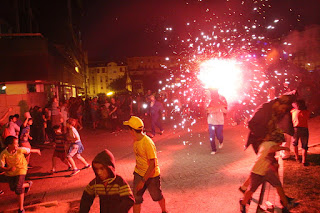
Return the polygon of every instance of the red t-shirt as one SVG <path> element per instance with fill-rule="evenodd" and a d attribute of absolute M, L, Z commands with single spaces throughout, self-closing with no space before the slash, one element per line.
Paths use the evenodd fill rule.
<path fill-rule="evenodd" d="M 293 109 L 291 110 L 293 126 L 296 127 L 303 127 L 308 128 L 308 120 L 310 116 L 310 112 L 307 110 L 303 110 Z"/>

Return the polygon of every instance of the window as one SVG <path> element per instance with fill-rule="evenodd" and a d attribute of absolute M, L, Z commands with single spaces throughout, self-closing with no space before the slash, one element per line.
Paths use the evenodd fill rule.
<path fill-rule="evenodd" d="M 103 78 L 101 76 L 100 78 L 100 82 L 103 82 Z"/>
<path fill-rule="evenodd" d="M 6 94 L 6 88 L 5 84 L 0 84 L 0 94 Z"/>
<path fill-rule="evenodd" d="M 102 73 L 105 73 L 105 68 L 102 68 Z"/>
<path fill-rule="evenodd" d="M 34 84 L 27 84 L 28 93 L 29 92 L 36 92 L 36 85 Z"/>

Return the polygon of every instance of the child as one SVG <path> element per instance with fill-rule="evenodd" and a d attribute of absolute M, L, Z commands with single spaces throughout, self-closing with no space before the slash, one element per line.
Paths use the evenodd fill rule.
<path fill-rule="evenodd" d="M 71 166 L 69 162 L 67 161 L 66 157 L 66 153 L 65 148 L 66 138 L 65 134 L 62 133 L 62 129 L 60 125 L 55 125 L 54 127 L 53 125 L 54 135 L 54 146 L 55 148 L 52 159 L 52 168 L 51 173 L 53 174 L 56 170 L 56 159 L 58 158 L 64 163 L 68 166 L 68 170 L 71 170 Z"/>
<path fill-rule="evenodd" d="M 5 173 L 8 178 L 10 189 L 15 192 L 18 196 L 19 208 L 18 212 L 24 212 L 24 193 L 28 193 L 33 183 L 33 181 L 25 182 L 25 178 L 27 173 L 27 162 L 24 154 L 35 153 L 41 154 L 40 149 L 31 149 L 23 147 L 19 147 L 18 137 L 12 136 L 8 136 L 5 140 L 5 144 L 7 148 L 1 152 L 0 156 L 1 168 Z"/>
<path fill-rule="evenodd" d="M 134 203 L 134 199 L 130 188 L 127 182 L 120 176 L 116 174 L 115 169 L 115 162 L 113 154 L 107 149 L 98 154 L 94 159 L 92 163 L 93 169 L 95 173 L 96 178 L 91 181 L 86 187 L 84 191 L 81 199 L 80 208 L 80 213 L 85 213 L 89 212 L 91 206 L 97 194 L 100 200 L 100 212 L 107 212 L 126 213 L 130 210 Z"/>
<path fill-rule="evenodd" d="M 136 165 L 134 171 L 133 189 L 133 193 L 135 198 L 135 203 L 133 207 L 133 213 L 140 213 L 143 200 L 143 196 L 147 188 L 154 202 L 158 202 L 163 213 L 167 213 L 165 199 L 162 193 L 160 175 L 160 168 L 158 162 L 157 153 L 155 145 L 151 138 L 144 134 L 143 130 L 144 128 L 144 123 L 140 118 L 135 116 L 131 116 L 129 120 L 122 123 L 128 127 L 131 135 L 134 141 L 133 143 L 134 151 L 136 158 Z"/>
<path fill-rule="evenodd" d="M 73 176 L 79 173 L 80 171 L 80 169 L 78 169 L 73 159 L 74 156 L 76 155 L 77 158 L 85 165 L 83 169 L 86 169 L 91 167 L 91 165 L 87 163 L 87 162 L 81 155 L 82 151 L 83 153 L 84 148 L 81 142 L 79 133 L 78 132 L 75 127 L 76 123 L 76 120 L 71 118 L 67 120 L 67 134 L 66 136 L 68 141 L 71 143 L 69 149 L 67 156 L 67 159 L 70 164 L 71 164 L 73 171 L 70 175 L 71 176 Z"/>
<path fill-rule="evenodd" d="M 33 119 L 31 118 L 27 118 L 23 125 L 22 124 L 21 129 L 19 137 L 20 141 L 19 142 L 20 146 L 23 147 L 30 149 L 31 149 L 31 146 L 29 140 L 32 140 L 32 137 L 30 135 L 30 127 L 33 123 Z M 27 154 L 26 156 L 25 154 L 28 165 L 28 168 L 32 168 L 33 167 L 29 164 L 30 160 L 30 154 Z"/>
<path fill-rule="evenodd" d="M 293 199 L 286 196 L 284 192 L 283 188 L 277 173 L 278 169 L 278 164 L 275 158 L 275 152 L 282 150 L 286 150 L 290 149 L 286 147 L 281 147 L 280 145 L 284 139 L 284 135 L 279 132 L 275 131 L 270 138 L 268 135 L 269 141 L 264 141 L 259 147 L 258 156 L 256 161 L 251 171 L 250 178 L 250 188 L 244 193 L 244 198 L 240 200 L 240 209 L 241 213 L 246 213 L 246 205 L 252 197 L 253 194 L 260 185 L 265 181 L 269 182 L 273 187 L 275 187 L 280 197 L 281 202 L 284 207 L 282 212 L 289 212 L 288 208 L 292 208 L 294 203 L 292 201 Z"/>
<path fill-rule="evenodd" d="M 309 134 L 308 125 L 308 121 L 310 114 L 310 112 L 308 111 L 304 100 L 298 100 L 291 105 L 295 108 L 291 110 L 293 126 L 294 126 L 294 137 L 293 135 L 294 140 L 293 142 L 295 158 L 297 162 L 301 162 L 299 158 L 298 151 L 298 144 L 300 138 L 302 149 L 302 162 L 304 166 L 308 166 L 309 164 L 306 160 L 307 156 L 308 144 Z"/>

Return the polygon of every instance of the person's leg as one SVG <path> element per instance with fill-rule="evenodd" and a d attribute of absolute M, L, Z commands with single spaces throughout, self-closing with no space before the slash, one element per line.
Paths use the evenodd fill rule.
<path fill-rule="evenodd" d="M 242 206 L 243 205 L 246 205 L 251 198 L 252 198 L 253 192 L 249 190 L 247 190 L 244 195 L 244 197 L 241 201 Z"/>
<path fill-rule="evenodd" d="M 52 170 L 50 171 L 54 172 L 56 167 L 56 158 L 54 155 L 52 158 Z"/>
<path fill-rule="evenodd" d="M 136 204 L 136 202 L 133 206 L 133 213 L 140 213 L 141 211 L 141 204 Z"/>
<path fill-rule="evenodd" d="M 166 212 L 166 208 L 165 199 L 163 196 L 161 188 L 161 185 L 160 176 L 156 176 L 158 177 L 149 178 L 146 182 L 145 185 L 146 185 L 150 195 L 152 197 L 153 201 L 157 201 L 159 204 L 162 211 L 162 212 Z"/>
<path fill-rule="evenodd" d="M 159 117 L 156 119 L 156 125 L 160 130 L 161 133 L 163 130 L 163 128 L 161 120 L 163 118 Z"/>
<path fill-rule="evenodd" d="M 158 202 L 159 204 L 162 211 L 162 212 L 166 212 L 166 207 L 165 198 L 164 197 L 159 201 Z"/>
<path fill-rule="evenodd" d="M 116 119 L 112 119 L 112 117 L 110 121 L 111 121 L 111 126 L 112 132 L 115 132 L 116 131 L 116 127 L 117 123 L 116 125 Z"/>
<path fill-rule="evenodd" d="M 214 128 L 215 126 L 215 130 L 216 136 L 221 146 L 223 144 L 223 125 L 215 125 Z M 223 147 L 219 147 L 221 148 Z"/>
<path fill-rule="evenodd" d="M 24 192 L 26 187 L 30 187 L 30 184 L 28 183 L 23 182 L 25 181 L 25 175 L 18 175 L 20 176 L 16 176 L 14 182 L 15 180 L 16 184 L 15 192 L 18 197 L 18 201 L 19 209 L 20 211 L 24 209 Z"/>
<path fill-rule="evenodd" d="M 155 129 L 157 120 L 157 117 L 152 115 L 151 116 L 151 133 L 154 137 L 155 133 Z"/>
<path fill-rule="evenodd" d="M 69 151 L 67 157 L 68 162 L 71 164 L 73 170 L 77 170 L 77 167 L 74 160 L 73 161 L 73 156 L 77 154 L 79 146 L 78 148 L 78 145 L 74 144 L 69 148 Z"/>
<path fill-rule="evenodd" d="M 245 181 L 250 183 L 250 187 L 247 191 L 246 189 L 244 196 L 242 200 L 240 200 L 240 204 L 242 205 L 246 205 L 250 199 L 251 199 L 253 194 L 257 189 L 265 180 L 264 176 L 258 175 L 251 172 L 249 178 L 250 179 Z"/>
<path fill-rule="evenodd" d="M 69 162 L 66 157 L 62 160 L 63 159 L 61 159 L 64 164 L 68 166 L 68 168 L 69 170 L 71 166 L 72 167 L 70 163 Z"/>
<path fill-rule="evenodd" d="M 294 133 L 292 145 L 294 146 L 294 153 L 296 161 L 299 161 L 298 148 L 299 137 L 298 132 L 298 128 L 293 129 L 296 131 Z"/>
<path fill-rule="evenodd" d="M 303 128 L 302 131 L 301 137 L 300 137 L 302 149 L 302 163 L 305 165 L 307 165 L 307 158 L 308 144 L 309 136 L 309 132 L 307 128 Z"/>
<path fill-rule="evenodd" d="M 298 146 L 294 146 L 294 152 L 296 161 L 299 161 Z"/>
<path fill-rule="evenodd" d="M 282 143 L 282 146 L 285 147 L 289 148 L 290 150 L 290 146 L 292 142 L 292 136 L 288 134 L 284 133 L 285 138 L 285 142 Z M 290 151 L 286 150 L 282 150 L 280 153 L 281 158 L 284 159 L 289 159 L 290 157 Z"/>
<path fill-rule="evenodd" d="M 285 207 L 289 206 L 288 205 L 288 200 L 286 196 L 282 186 L 279 186 L 275 187 L 279 196 L 281 201 L 282 201 L 282 205 Z"/>
<path fill-rule="evenodd" d="M 78 159 L 86 166 L 90 165 L 89 164 L 81 155 L 82 154 L 77 153 L 76 155 L 77 159 Z"/>
<path fill-rule="evenodd" d="M 246 191 L 250 184 L 250 176 L 248 176 L 248 177 L 243 184 L 243 186 L 242 184 L 239 188 L 240 191 L 244 193 Z"/>
<path fill-rule="evenodd" d="M 133 189 L 133 193 L 135 200 L 135 202 L 133 206 L 133 213 L 140 213 L 141 209 L 141 205 L 143 201 L 143 195 L 147 187 L 146 188 L 146 183 L 143 188 L 139 191 L 136 190 L 136 187 L 140 181 L 141 181 L 143 177 L 134 172 Z"/>
<path fill-rule="evenodd" d="M 77 167 L 72 157 L 67 157 L 68 162 L 71 164 L 73 170 L 76 170 L 77 168 Z"/>
<path fill-rule="evenodd" d="M 306 149 L 302 149 L 302 162 L 303 164 L 307 163 L 307 150 Z"/>
<path fill-rule="evenodd" d="M 214 125 L 209 124 L 209 137 L 211 145 L 212 152 L 216 152 L 215 136 L 215 129 Z"/>
<path fill-rule="evenodd" d="M 24 208 L 24 193 L 18 195 L 18 200 L 19 210 L 23 210 Z"/>

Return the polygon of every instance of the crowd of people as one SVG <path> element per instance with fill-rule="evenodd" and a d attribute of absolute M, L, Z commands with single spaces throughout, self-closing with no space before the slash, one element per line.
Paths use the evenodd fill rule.
<path fill-rule="evenodd" d="M 43 108 L 35 106 L 23 115 L 9 115 L 12 111 L 12 107 L 0 118 L 2 142 L 1 147 L 2 151 L 0 157 L 1 165 L 0 172 L 6 176 L 11 189 L 17 194 L 19 203 L 19 212 L 24 212 L 23 203 L 25 193 L 29 192 L 33 181 L 25 181 L 27 170 L 32 167 L 30 163 L 30 153 L 36 153 L 41 154 L 40 150 L 31 148 L 33 144 L 41 144 L 52 143 L 55 149 L 52 158 L 52 166 L 51 173 L 56 173 L 56 160 L 60 159 L 66 166 L 66 170 L 71 172 L 69 176 L 74 176 L 80 172 L 73 158 L 76 157 L 83 165 L 82 170 L 93 167 L 96 177 L 85 189 L 81 201 L 80 212 L 88 212 L 97 192 L 100 198 L 100 209 L 117 209 L 121 212 L 128 212 L 132 205 L 134 213 L 140 212 L 144 193 L 147 188 L 153 200 L 158 202 L 163 212 L 167 212 L 165 202 L 160 185 L 160 171 L 156 154 L 156 147 L 152 140 L 157 126 L 162 134 L 164 130 L 161 123 L 161 118 L 166 112 L 160 97 L 157 101 L 153 93 L 148 93 L 138 104 L 146 103 L 148 107 L 134 108 L 134 102 L 140 99 L 128 95 L 109 99 L 102 97 L 83 100 L 79 97 L 60 102 L 55 98 Z M 297 98 L 297 94 L 293 91 L 289 94 L 283 95 L 259 106 L 248 122 L 248 126 L 250 131 L 246 147 L 251 145 L 257 155 L 257 159 L 252 168 L 250 175 L 239 189 L 245 195 L 240 201 L 240 211 L 244 213 L 253 193 L 263 182 L 268 182 L 277 189 L 283 206 L 283 212 L 288 212 L 294 205 L 294 200 L 286 195 L 278 176 L 278 163 L 275 157 L 277 151 L 290 151 L 287 145 L 293 144 L 295 158 L 298 163 L 308 166 L 307 156 L 309 132 L 308 127 L 308 120 L 310 113 L 307 109 L 305 101 Z M 82 129 L 85 124 L 90 128 L 103 128 L 108 129 L 113 133 L 119 131 L 127 126 L 134 140 L 134 148 L 136 159 L 136 165 L 134 174 L 133 193 L 127 182 L 119 175 L 115 173 L 114 157 L 110 151 L 105 150 L 97 155 L 91 165 L 81 155 L 84 149 L 78 130 Z M 228 107 L 226 99 L 215 90 L 210 90 L 210 99 L 207 103 L 206 109 L 212 155 L 217 153 L 215 137 L 219 140 L 219 149 L 223 148 L 223 128 Z M 145 134 L 144 122 L 138 116 L 150 115 L 151 121 L 151 134 Z M 298 146 L 301 140 L 302 152 L 302 159 L 298 154 Z M 108 202 L 112 196 L 120 202 Z M 286 159 L 284 154 L 282 159 Z M 4 121 L 8 118 L 8 122 Z"/>

